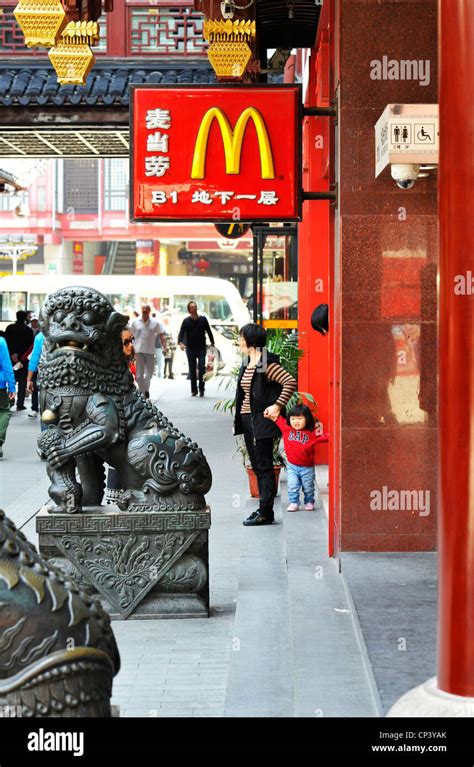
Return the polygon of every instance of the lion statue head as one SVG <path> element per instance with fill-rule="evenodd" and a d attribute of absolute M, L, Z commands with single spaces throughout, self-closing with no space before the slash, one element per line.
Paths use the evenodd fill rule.
<path fill-rule="evenodd" d="M 67 287 L 50 294 L 42 307 L 40 321 L 45 340 L 38 380 L 41 387 L 50 388 L 72 386 L 89 390 L 92 382 L 96 391 L 113 394 L 125 394 L 133 389 L 133 380 L 123 353 L 120 333 L 130 318 L 115 311 L 106 297 L 91 288 L 81 287 Z"/>

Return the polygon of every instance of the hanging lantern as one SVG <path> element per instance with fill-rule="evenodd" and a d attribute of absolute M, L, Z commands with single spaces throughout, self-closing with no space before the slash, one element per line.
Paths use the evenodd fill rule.
<path fill-rule="evenodd" d="M 58 82 L 63 85 L 85 85 L 87 77 L 95 62 L 95 57 L 89 46 L 99 40 L 99 28 L 97 21 L 78 21 L 69 23 L 63 31 L 57 44 L 50 50 L 48 55 L 58 76 Z"/>
<path fill-rule="evenodd" d="M 256 35 L 255 21 L 246 20 L 234 21 L 227 19 L 226 21 L 210 20 L 204 22 L 204 38 L 210 42 L 210 46 L 208 50 L 208 58 L 218 78 L 241 78 L 245 72 L 252 56 L 252 52 L 247 42 Z"/>
<path fill-rule="evenodd" d="M 60 0 L 20 0 L 13 13 L 25 37 L 25 42 L 28 47 L 37 46 L 53 46 L 67 23 L 67 17 Z"/>
<path fill-rule="evenodd" d="M 200 260 L 195 263 L 195 267 L 202 273 L 206 272 L 209 268 L 211 263 L 204 258 L 201 258 Z"/>

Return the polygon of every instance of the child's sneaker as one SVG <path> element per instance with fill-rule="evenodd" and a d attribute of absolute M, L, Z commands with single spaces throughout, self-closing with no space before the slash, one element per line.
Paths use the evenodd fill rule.
<path fill-rule="evenodd" d="M 305 510 L 309 511 L 313 511 L 315 507 L 314 504 L 315 503 L 309 502 L 305 504 Z"/>
<path fill-rule="evenodd" d="M 288 506 L 287 511 L 291 512 L 295 512 L 299 510 L 299 505 L 296 503 L 292 503 Z"/>

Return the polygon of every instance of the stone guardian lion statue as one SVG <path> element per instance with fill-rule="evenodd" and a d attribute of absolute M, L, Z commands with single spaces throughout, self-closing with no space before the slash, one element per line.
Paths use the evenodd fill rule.
<path fill-rule="evenodd" d="M 56 505 L 53 511 L 77 514 L 85 507 L 96 507 L 102 504 L 105 481 L 104 462 L 118 470 L 123 491 L 116 504 L 124 511 L 186 511 L 206 508 L 204 496 L 210 489 L 212 480 L 210 468 L 199 446 L 176 429 L 168 419 L 137 391 L 122 350 L 121 333 L 129 318 L 116 311 L 105 296 L 88 287 L 67 287 L 49 295 L 42 308 L 41 323 L 45 339 L 38 375 L 42 419 L 48 426 L 38 440 L 39 449 L 46 459 L 51 485 L 48 492 Z"/>

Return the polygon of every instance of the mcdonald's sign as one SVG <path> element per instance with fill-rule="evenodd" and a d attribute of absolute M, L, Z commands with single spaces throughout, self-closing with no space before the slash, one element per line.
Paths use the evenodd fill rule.
<path fill-rule="evenodd" d="M 211 86 L 131 86 L 131 219 L 135 221 L 240 221 L 244 222 L 300 220 L 302 199 L 301 184 L 301 91 L 298 85 L 221 85 Z"/>

